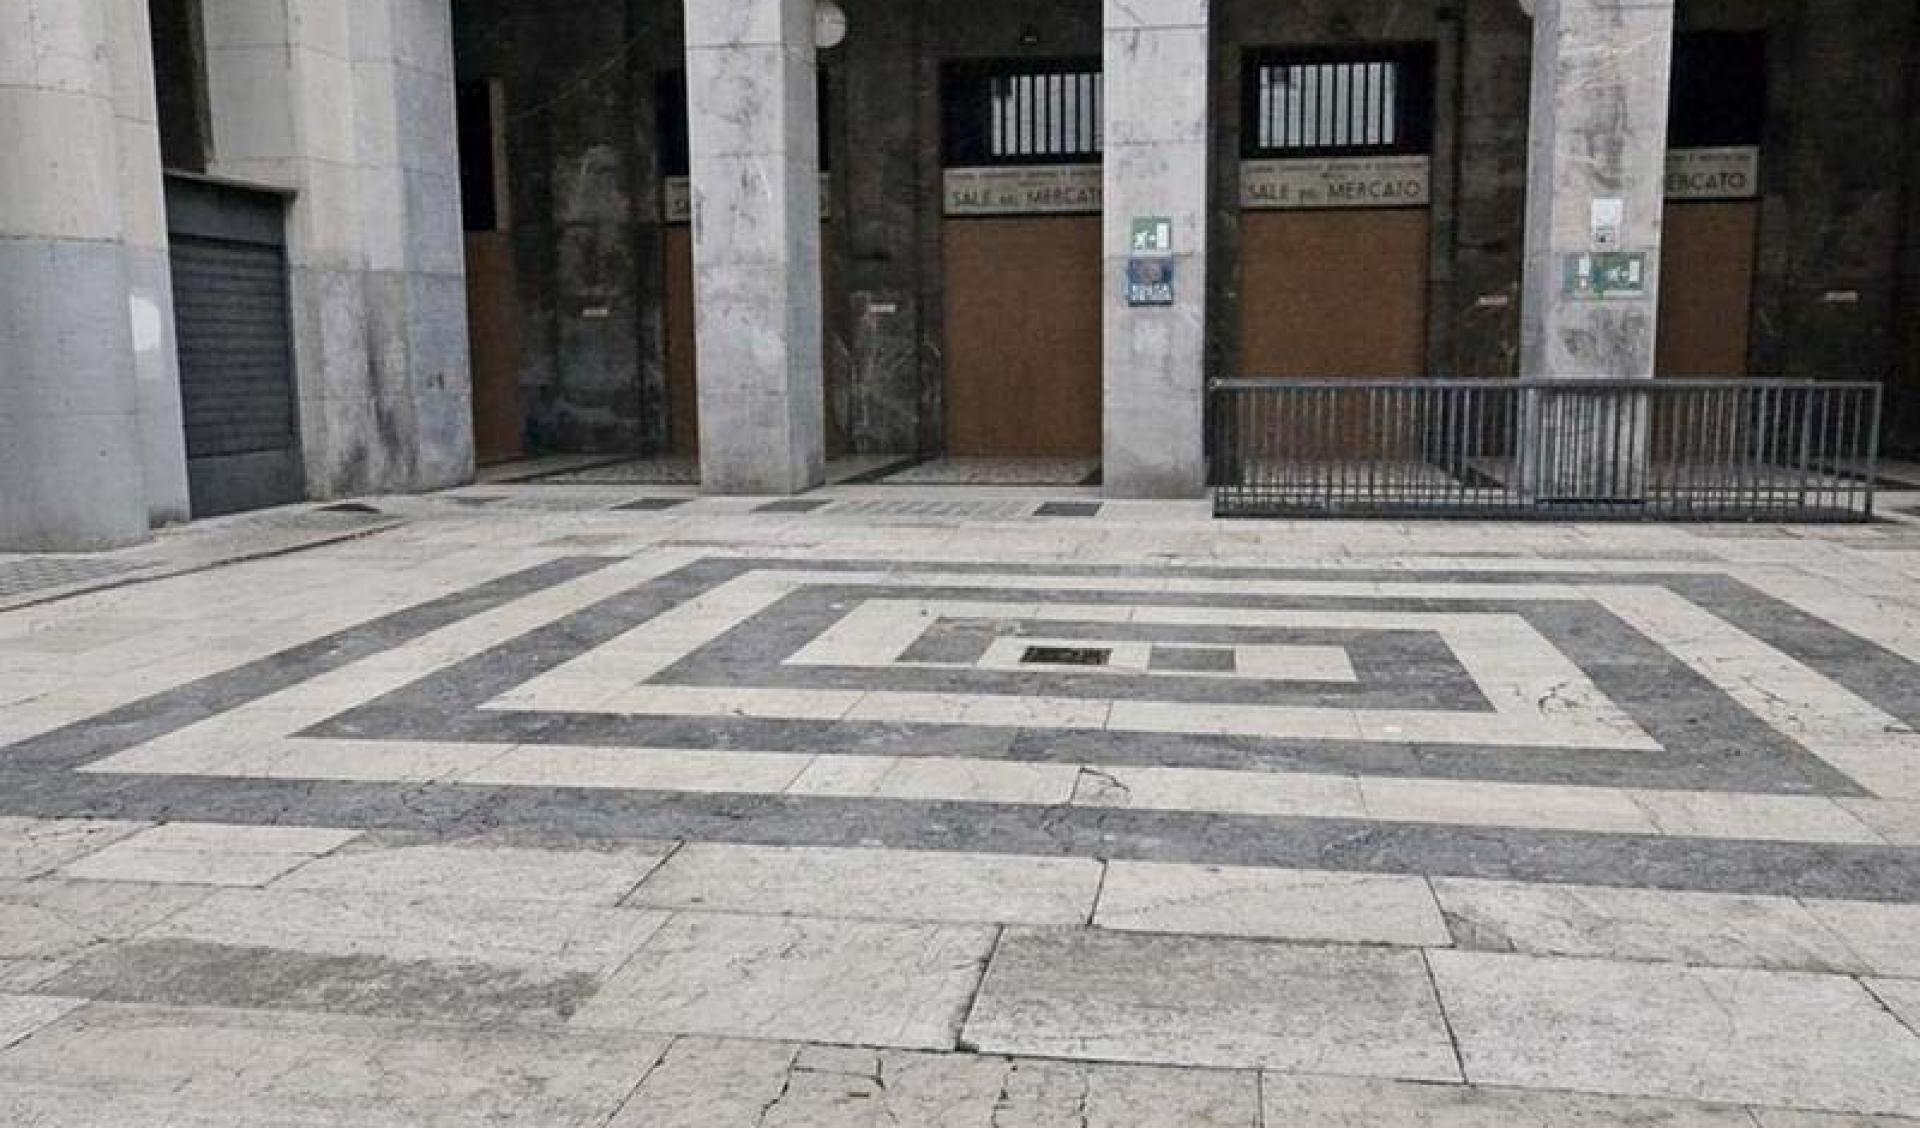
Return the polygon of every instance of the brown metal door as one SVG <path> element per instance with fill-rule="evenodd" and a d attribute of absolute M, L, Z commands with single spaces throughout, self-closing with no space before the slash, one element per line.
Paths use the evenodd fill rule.
<path fill-rule="evenodd" d="M 1247 211 L 1241 216 L 1241 373 L 1250 377 L 1395 377 L 1424 375 L 1426 362 L 1429 212 L 1424 209 L 1387 210 Z"/>
<path fill-rule="evenodd" d="M 478 463 L 485 465 L 514 460 L 523 455 L 523 415 L 518 386 L 518 317 L 511 236 L 503 232 L 469 232 L 466 236 L 466 256 L 475 448 Z"/>
<path fill-rule="evenodd" d="M 1367 378 L 1415 377 L 1426 373 L 1426 347 L 1429 213 L 1425 209 L 1396 210 L 1284 210 L 1243 212 L 1241 223 L 1241 372 L 1250 377 Z M 1396 454 L 1404 439 L 1397 420 L 1382 418 L 1367 405 L 1342 396 L 1336 418 L 1308 417 L 1279 421 L 1288 430 L 1283 440 L 1296 456 L 1338 460 L 1360 456 L 1375 458 Z"/>
<path fill-rule="evenodd" d="M 699 449 L 691 227 L 682 224 L 669 226 L 664 230 L 665 284 L 665 347 L 670 449 L 674 455 L 696 457 Z"/>
<path fill-rule="evenodd" d="M 1072 216 L 949 219 L 944 225 L 947 445 L 949 454 L 962 457 L 1099 457 L 1102 439 L 1102 385 L 1101 218 Z"/>
<path fill-rule="evenodd" d="M 1742 377 L 1747 375 L 1751 308 L 1759 211 L 1758 201 L 1678 202 L 1666 206 L 1662 244 L 1656 372 L 1662 376 Z"/>

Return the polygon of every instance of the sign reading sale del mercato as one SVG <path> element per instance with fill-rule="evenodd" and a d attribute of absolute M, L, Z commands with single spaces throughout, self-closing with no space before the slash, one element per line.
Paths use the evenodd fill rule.
<path fill-rule="evenodd" d="M 1249 160 L 1241 166 L 1241 205 L 1249 210 L 1424 207 L 1431 201 L 1430 159 L 1424 155 L 1370 157 Z"/>
<path fill-rule="evenodd" d="M 945 172 L 945 214 L 952 216 L 1098 213 L 1102 206 L 1102 168 L 1095 164 L 1052 165 L 952 168 Z"/>

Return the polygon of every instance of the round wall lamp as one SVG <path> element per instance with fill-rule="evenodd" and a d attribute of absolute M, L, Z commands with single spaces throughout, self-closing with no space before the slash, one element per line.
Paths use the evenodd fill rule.
<path fill-rule="evenodd" d="M 833 0 L 818 0 L 815 12 L 815 44 L 817 49 L 827 50 L 840 46 L 846 38 L 848 27 L 847 17 L 843 9 Z"/>

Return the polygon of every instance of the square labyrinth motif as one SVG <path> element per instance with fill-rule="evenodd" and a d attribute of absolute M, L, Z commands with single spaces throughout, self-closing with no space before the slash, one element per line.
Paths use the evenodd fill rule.
<path fill-rule="evenodd" d="M 1920 675 L 1909 662 L 1727 576 L 1198 570 L 1134 571 L 711 557 L 647 572 L 640 559 L 571 558 L 500 604 L 536 597 L 543 616 L 488 633 L 470 592 L 454 629 L 474 628 L 467 653 L 425 675 L 371 680 L 362 703 L 352 702 L 352 660 L 289 681 L 285 659 L 268 660 L 286 684 L 199 719 L 71 764 L 95 773 L 194 774 L 243 735 L 279 741 L 264 775 L 344 740 L 398 748 L 667 749 L 1193 768 L 1834 796 L 1920 797 Z M 410 643 L 399 638 L 360 657 L 387 659 Z M 1061 659 L 1079 651 L 1103 655 L 1096 665 Z"/>

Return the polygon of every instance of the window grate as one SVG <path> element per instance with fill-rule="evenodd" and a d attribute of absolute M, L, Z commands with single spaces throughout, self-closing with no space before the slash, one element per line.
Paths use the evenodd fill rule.
<path fill-rule="evenodd" d="M 1423 46 L 1343 51 L 1256 52 L 1247 61 L 1244 150 L 1249 157 L 1287 157 L 1425 153 L 1431 145 L 1431 52 Z"/>
<path fill-rule="evenodd" d="M 943 84 L 946 163 L 951 167 L 1039 164 L 1098 163 L 1104 146 L 1104 92 L 1102 76 L 1096 59 L 949 64 Z"/>
<path fill-rule="evenodd" d="M 1009 75 L 991 79 L 989 154 L 996 157 L 1064 156 L 1079 157 L 1101 153 L 1102 146 L 1102 76 L 1097 72 Z"/>

